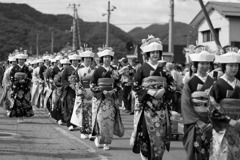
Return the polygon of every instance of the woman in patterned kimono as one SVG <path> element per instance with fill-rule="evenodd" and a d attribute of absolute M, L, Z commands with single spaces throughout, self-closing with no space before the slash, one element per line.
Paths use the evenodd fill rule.
<path fill-rule="evenodd" d="M 240 59 L 240 54 L 233 51 L 227 53 L 216 57 L 216 62 L 222 63 L 222 70 L 224 73 L 224 75 L 220 77 L 212 87 L 210 91 L 210 104 L 209 108 L 211 120 L 213 127 L 213 140 L 211 148 L 210 156 L 210 160 L 239 160 L 240 158 L 240 107 L 240 81 L 235 78 L 236 75 L 239 69 Z"/>
<path fill-rule="evenodd" d="M 92 93 L 90 89 L 90 80 L 94 71 L 94 69 L 91 64 L 93 60 L 94 56 L 93 52 L 89 50 L 88 50 L 80 54 L 83 61 L 83 63 L 78 70 L 78 77 L 79 81 L 77 82 L 75 86 L 76 96 L 75 101 L 74 108 L 71 120 L 71 123 L 79 127 L 80 127 L 81 138 L 84 139 L 90 138 L 91 131 L 92 125 Z"/>
<path fill-rule="evenodd" d="M 52 99 L 53 85 L 52 87 L 53 79 L 53 69 L 56 65 L 56 60 L 55 58 L 51 58 L 50 60 L 51 64 L 46 70 L 44 75 L 45 87 L 45 91 L 44 104 L 44 108 L 48 110 L 49 116 L 51 116 L 52 104 Z"/>
<path fill-rule="evenodd" d="M 53 118 L 57 121 L 59 125 L 61 125 L 63 124 L 62 117 L 62 111 L 60 98 L 62 94 L 63 88 L 61 77 L 62 77 L 62 73 L 65 68 L 71 64 L 69 60 L 67 59 L 65 59 L 57 58 L 59 62 L 58 66 L 53 69 L 53 77 L 54 75 L 53 81 L 53 85 L 52 102 L 52 109 L 51 114 L 52 118 Z M 62 66 L 62 67 L 59 66 L 63 65 Z"/>
<path fill-rule="evenodd" d="M 38 66 L 39 67 L 37 67 L 33 70 L 32 77 L 32 81 L 31 98 L 31 102 L 32 106 L 34 106 L 38 108 L 42 108 L 39 106 L 44 105 L 40 102 L 42 102 L 41 95 L 43 93 L 44 85 L 44 80 L 40 78 L 40 68 L 44 63 L 45 62 L 41 59 L 39 59 L 38 61 L 37 59 Z"/>
<path fill-rule="evenodd" d="M 67 128 L 68 126 L 69 131 L 73 131 L 76 126 L 75 126 L 70 122 L 74 106 L 75 98 L 76 94 L 75 93 L 75 88 L 71 85 L 69 77 L 77 74 L 78 66 L 78 64 L 81 58 L 80 56 L 76 54 L 71 54 L 73 55 L 69 55 L 69 60 L 71 64 L 72 65 L 68 66 L 63 70 L 61 79 L 62 81 L 63 88 L 63 92 L 61 98 L 61 103 L 63 116 L 63 120 L 67 123 Z"/>
<path fill-rule="evenodd" d="M 135 106 L 134 125 L 134 131 L 133 131 L 130 143 L 133 145 L 133 153 L 140 153 L 142 160 L 161 160 L 163 156 L 165 149 L 169 150 L 170 139 L 169 135 L 171 135 L 170 118 L 170 97 L 169 95 L 171 92 L 170 86 L 172 85 L 173 81 L 172 77 L 164 71 L 162 66 L 158 62 L 162 55 L 162 44 L 159 38 L 156 38 L 151 35 L 148 39 L 144 39 L 141 48 L 147 60 L 137 71 L 134 78 L 133 90 L 135 91 L 139 103 Z"/>
<path fill-rule="evenodd" d="M 21 121 L 19 118 L 18 121 L 18 122 L 22 122 L 23 121 L 23 117 L 30 117 L 34 115 L 33 110 L 31 104 L 31 93 L 30 95 L 31 79 L 32 77 L 31 72 L 30 72 L 28 67 L 24 64 L 28 56 L 26 53 L 26 51 L 23 52 L 25 53 L 20 53 L 16 55 L 16 59 L 18 64 L 13 67 L 10 73 L 11 87 L 13 91 L 13 93 L 11 95 L 12 98 L 14 98 L 14 104 L 12 110 L 11 108 L 11 112 L 10 117 L 21 117 Z"/>
<path fill-rule="evenodd" d="M 113 59 L 114 53 L 111 49 L 112 48 L 105 48 L 101 51 L 97 53 L 100 58 L 101 61 L 103 61 L 103 65 L 96 69 L 93 74 L 91 81 L 91 89 L 94 93 L 92 109 L 93 113 L 92 114 L 93 122 L 92 120 L 93 128 L 93 133 L 95 132 L 96 133 L 96 137 L 95 142 L 96 147 L 102 147 L 102 144 L 104 144 L 103 147 L 104 150 L 108 150 L 110 149 L 109 145 L 111 144 L 113 138 L 115 119 L 116 108 L 115 99 L 116 98 L 115 94 L 117 91 L 116 79 L 118 79 L 117 72 L 110 65 L 110 64 Z"/>
<path fill-rule="evenodd" d="M 209 159 L 209 153 L 210 141 L 212 137 L 211 132 L 212 129 L 208 117 L 207 108 L 209 100 L 208 94 L 210 87 L 214 84 L 214 79 L 207 75 L 207 71 L 209 70 L 210 64 L 214 59 L 214 55 L 209 53 L 205 49 L 197 53 L 193 53 L 189 55 L 197 71 L 191 78 L 190 80 L 185 83 L 182 91 L 181 102 L 181 106 L 184 128 L 184 133 L 183 142 L 185 149 L 187 153 L 187 160 L 205 160 Z"/>
<path fill-rule="evenodd" d="M 13 106 L 13 104 L 14 100 L 11 98 L 11 94 L 12 90 L 11 88 L 10 73 L 12 69 L 16 64 L 16 60 L 15 56 L 10 56 L 8 59 L 9 64 L 10 64 L 8 68 L 5 71 L 3 77 L 2 85 L 4 89 L 4 91 L 2 95 L 0 104 L 4 107 L 4 110 L 5 108 L 7 112 L 7 116 L 10 116 L 10 111 Z"/>

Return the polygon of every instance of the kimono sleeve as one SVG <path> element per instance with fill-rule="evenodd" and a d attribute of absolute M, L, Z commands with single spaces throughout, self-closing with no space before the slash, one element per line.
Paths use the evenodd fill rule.
<path fill-rule="evenodd" d="M 182 89 L 181 104 L 181 108 L 183 120 L 184 125 L 185 124 L 189 124 L 196 123 L 199 119 L 199 118 L 192 105 L 191 96 L 191 91 L 187 82 L 184 86 L 183 91 Z"/>
<path fill-rule="evenodd" d="M 148 96 L 147 91 L 147 89 L 143 89 L 141 86 L 143 77 L 142 75 L 143 71 L 142 72 L 142 67 L 138 68 L 138 69 L 134 77 L 133 89 L 136 93 L 138 97 L 138 100 L 142 103 L 147 100 Z"/>
<path fill-rule="evenodd" d="M 65 90 L 69 85 L 70 84 L 68 80 L 68 68 L 65 68 L 62 73 L 62 77 L 61 78 L 63 87 L 64 87 Z"/>
<path fill-rule="evenodd" d="M 42 80 L 44 80 L 44 74 L 45 70 L 44 66 L 41 66 L 39 71 L 39 75 Z"/>
<path fill-rule="evenodd" d="M 98 70 L 99 69 L 95 70 L 91 78 L 90 83 L 97 86 L 97 82 L 99 77 L 98 76 Z"/>
<path fill-rule="evenodd" d="M 31 82 L 32 78 L 32 76 L 31 72 L 28 67 L 26 67 L 26 72 L 27 76 L 26 83 L 28 86 Z"/>
<path fill-rule="evenodd" d="M 220 103 L 220 101 L 223 97 L 220 96 L 220 93 L 219 86 L 216 82 L 211 88 L 209 92 L 209 95 L 214 98 L 214 100 L 218 103 Z"/>
<path fill-rule="evenodd" d="M 93 74 L 90 81 L 90 87 L 91 91 L 95 94 L 100 92 L 100 88 L 99 90 L 98 85 L 99 73 L 98 75 L 99 70 L 97 69 L 96 69 Z"/>
<path fill-rule="evenodd" d="M 17 81 L 14 76 L 16 72 L 16 68 L 14 66 L 10 72 L 10 78 L 12 85 L 13 86 L 11 87 L 16 86 L 17 82 Z M 13 89 L 14 88 L 12 88 L 12 89 Z"/>

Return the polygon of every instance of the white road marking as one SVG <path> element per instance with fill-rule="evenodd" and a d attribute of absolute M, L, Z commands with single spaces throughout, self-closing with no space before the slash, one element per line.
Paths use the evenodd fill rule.
<path fill-rule="evenodd" d="M 74 136 L 66 131 L 59 127 L 55 127 L 55 129 L 62 133 L 64 135 L 70 138 L 75 140 L 84 145 L 88 148 L 87 151 L 91 153 L 97 153 L 96 150 L 84 142 Z M 108 160 L 108 158 L 104 156 L 100 155 L 98 155 L 99 158 L 97 159 L 102 160 Z"/>

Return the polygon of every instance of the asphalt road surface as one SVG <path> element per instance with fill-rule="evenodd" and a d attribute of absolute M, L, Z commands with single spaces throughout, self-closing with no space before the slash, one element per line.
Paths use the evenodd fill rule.
<path fill-rule="evenodd" d="M 23 123 L 17 123 L 17 118 L 10 118 L 6 116 L 6 111 L 2 108 L 0 108 L 0 160 L 74 160 L 78 159 L 85 160 L 141 160 L 140 155 L 132 153 L 132 148 L 129 143 L 130 136 L 132 131 L 133 117 L 123 111 L 121 112 L 122 118 L 125 128 L 125 134 L 123 138 L 114 137 L 114 138 L 109 151 L 105 151 L 101 148 L 96 148 L 92 141 L 80 139 L 80 134 L 79 130 L 69 132 L 66 126 L 58 125 L 55 121 L 47 115 L 46 111 L 34 109 L 35 116 L 24 119 Z M 163 160 L 184 160 L 186 156 L 182 143 L 180 135 L 179 140 L 173 139 L 170 152 L 166 151 Z"/>

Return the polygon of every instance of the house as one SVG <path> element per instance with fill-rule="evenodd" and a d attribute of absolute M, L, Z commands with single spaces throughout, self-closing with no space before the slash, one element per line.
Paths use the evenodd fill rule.
<path fill-rule="evenodd" d="M 240 3 L 220 2 L 208 2 L 205 6 L 209 16 L 211 20 L 217 36 L 218 37 L 222 47 L 229 45 L 234 46 L 240 48 Z M 195 27 L 198 28 L 198 45 L 207 45 L 213 50 L 217 50 L 218 48 L 210 31 L 210 27 L 209 27 L 203 12 L 202 9 L 195 17 L 191 22 L 190 25 Z"/>

